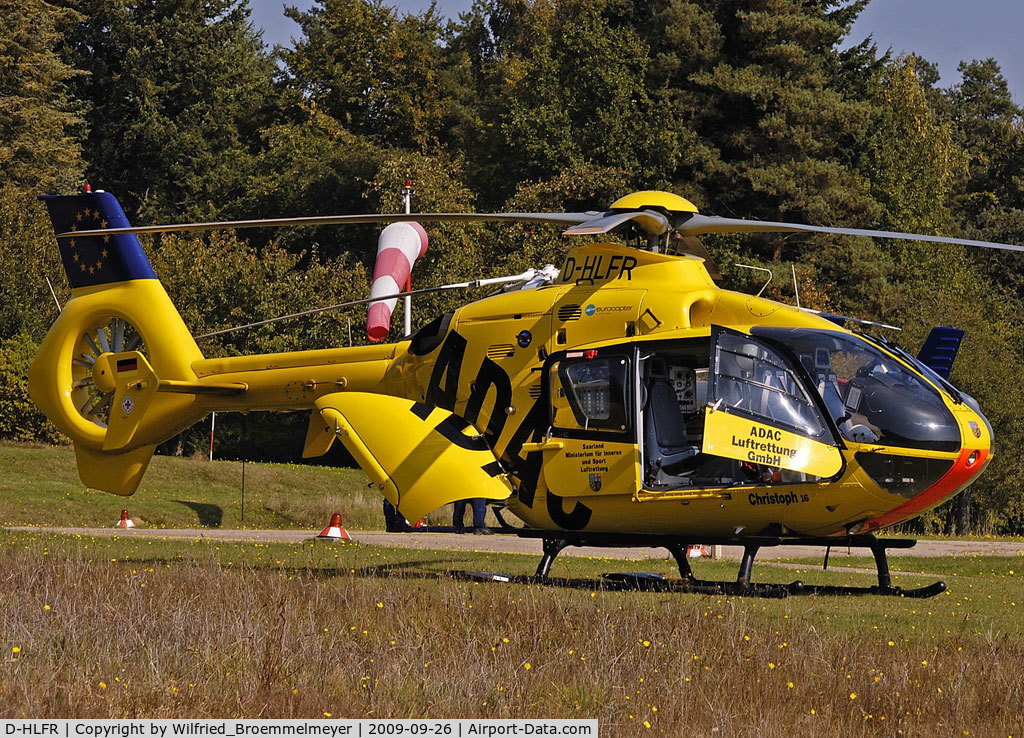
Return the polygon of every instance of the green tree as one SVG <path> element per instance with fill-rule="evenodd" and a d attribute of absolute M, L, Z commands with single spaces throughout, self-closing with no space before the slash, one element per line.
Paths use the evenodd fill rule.
<path fill-rule="evenodd" d="M 59 8 L 44 0 L 1 0 L 0 5 L 0 180 L 7 187 L 34 194 L 77 185 L 81 180 L 82 163 L 77 139 L 80 133 L 82 107 L 67 88 L 79 73 L 59 57 L 66 27 L 79 17 L 73 11 Z"/>
<path fill-rule="evenodd" d="M 513 0 L 496 0 L 485 7 L 479 3 L 470 16 L 464 16 L 460 31 L 469 35 L 464 46 L 470 68 L 476 71 L 482 133 L 466 153 L 474 171 L 471 180 L 485 202 L 498 204 L 514 192 L 517 182 L 550 180 L 563 170 L 585 166 L 610 167 L 630 172 L 632 189 L 663 183 L 679 158 L 685 130 L 666 120 L 646 88 L 650 49 L 633 24 L 632 12 L 627 3 L 610 0 L 596 2 L 541 0 L 530 4 Z"/>
<path fill-rule="evenodd" d="M 946 92 L 957 139 L 970 158 L 965 180 L 956 194 L 955 203 L 959 218 L 966 228 L 979 238 L 1014 243 L 1024 242 L 1024 143 L 1024 111 L 1012 102 L 1007 83 L 994 59 L 961 63 L 962 82 Z M 1006 252 L 978 252 L 973 257 L 991 280 L 1024 298 L 1024 261 L 1020 255 Z"/>
<path fill-rule="evenodd" d="M 366 277 L 361 268 L 344 259 L 321 262 L 315 255 L 295 254 L 272 245 L 257 250 L 230 232 L 215 232 L 206 239 L 173 235 L 165 236 L 159 250 L 151 250 L 153 266 L 192 333 L 197 335 L 359 298 L 363 293 Z M 200 347 L 209 356 L 312 349 L 347 344 L 348 318 L 357 318 L 357 310 L 327 312 L 200 340 Z"/>
<path fill-rule="evenodd" d="M 990 58 L 982 61 L 963 62 L 958 66 L 963 80 L 949 91 L 948 98 L 958 140 L 970 157 L 965 203 L 971 216 L 990 208 L 1024 206 L 1024 188 L 1019 173 L 1012 168 L 1019 163 L 1017 155 L 1024 145 L 1022 127 L 1022 111 L 1013 101 L 1005 78 L 995 60 Z"/>
<path fill-rule="evenodd" d="M 38 343 L 28 335 L 22 333 L 0 341 L 0 439 L 19 441 L 43 441 L 51 444 L 67 441 L 33 404 L 28 394 L 27 377 L 30 364 L 38 349 Z"/>
<path fill-rule="evenodd" d="M 101 0 L 82 5 L 84 17 L 71 34 L 71 62 L 89 74 L 75 82 L 78 95 L 91 103 L 90 132 L 84 143 L 88 175 L 97 185 L 116 193 L 129 213 L 143 212 L 147 218 L 207 217 L 215 214 L 222 203 L 239 195 L 247 183 L 271 89 L 272 62 L 249 18 L 248 0 Z"/>
<path fill-rule="evenodd" d="M 14 187 L 0 187 L 0 340 L 24 333 L 39 341 L 60 311 L 49 286 L 53 288 L 60 302 L 68 300 L 69 288 L 57 249 L 51 224 L 43 206 Z"/>
<path fill-rule="evenodd" d="M 1024 441 L 1020 419 L 1024 412 L 1024 394 L 1014 379 L 1024 367 L 1015 348 L 1024 333 L 1014 315 L 1018 301 L 990 281 L 965 249 L 934 244 L 899 243 L 891 246 L 893 261 L 885 304 L 877 306 L 880 314 L 904 327 L 900 340 L 916 347 L 934 324 L 948 324 L 964 328 L 967 332 L 953 376 L 954 383 L 976 397 L 994 426 L 998 445 L 1013 447 Z M 950 205 L 966 170 L 967 156 L 954 140 L 953 126 L 936 115 L 911 57 L 888 66 L 880 90 L 882 112 L 868 157 L 874 195 L 885 207 L 885 228 L 955 236 L 956 225 Z M 1006 525 L 1013 510 L 1019 510 L 1023 502 L 1016 485 L 1007 482 L 1024 471 L 1021 462 L 1011 454 L 997 454 L 988 474 L 932 518 L 937 526 L 944 515 L 947 529 L 962 534 L 970 531 L 972 514 L 981 513 L 989 526 Z"/>
<path fill-rule="evenodd" d="M 884 205 L 884 213 L 879 223 L 888 229 L 947 234 L 953 223 L 950 201 L 954 188 L 966 165 L 965 152 L 954 142 L 952 126 L 936 118 L 929 105 L 924 88 L 918 78 L 913 59 L 904 58 L 889 66 L 884 74 L 879 91 L 879 114 L 867 159 L 867 168 L 872 184 L 872 194 Z"/>
<path fill-rule="evenodd" d="M 832 1 L 808 3 L 791 0 L 743 0 L 739 2 L 708 3 L 721 30 L 722 46 L 711 67 L 696 71 L 689 76 L 701 93 L 697 124 L 698 135 L 714 145 L 720 159 L 704 179 L 707 196 L 720 210 L 780 220 L 847 225 L 873 222 L 879 212 L 853 157 L 867 138 L 874 111 L 871 102 L 851 93 L 868 86 L 873 67 L 863 62 L 864 48 L 857 47 L 845 57 L 836 49 L 866 2 Z M 786 238 L 772 238 L 766 243 L 774 259 L 780 258 Z M 846 63 L 855 56 L 860 64 Z"/>
<path fill-rule="evenodd" d="M 451 63 L 440 16 L 432 8 L 421 14 L 399 14 L 380 0 L 318 0 L 308 12 L 289 7 L 286 14 L 300 25 L 302 33 L 292 50 L 283 50 L 285 87 L 299 92 L 355 134 L 370 136 L 378 143 L 425 151 L 436 148 L 449 139 L 448 129 L 463 115 L 458 66 Z"/>
<path fill-rule="evenodd" d="M 353 134 L 311 101 L 291 108 L 288 118 L 262 130 L 261 152 L 244 193 L 232 202 L 229 209 L 239 217 L 251 217 L 254 212 L 264 217 L 282 217 L 366 212 L 373 208 L 365 194 L 386 154 L 385 150 L 367 137 Z M 356 251 L 362 260 L 362 246 L 370 239 L 371 225 L 261 231 L 244 231 L 244 236 L 257 245 L 273 242 L 295 252 L 316 250 L 322 258 L 334 258 L 345 252 Z"/>
<path fill-rule="evenodd" d="M 0 1 L 0 340 L 28 335 L 25 340 L 39 340 L 58 311 L 45 280 L 49 277 L 63 300 L 68 292 L 45 211 L 34 199 L 35 195 L 76 187 L 81 182 L 83 165 L 77 138 L 82 133 L 81 106 L 70 92 L 69 85 L 79 74 L 59 56 L 68 26 L 80 18 L 75 12 L 58 8 L 44 0 Z"/>

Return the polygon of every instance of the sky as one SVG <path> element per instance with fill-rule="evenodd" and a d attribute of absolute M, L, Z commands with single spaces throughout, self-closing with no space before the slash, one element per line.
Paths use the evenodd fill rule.
<path fill-rule="evenodd" d="M 942 77 L 940 86 L 950 86 L 961 81 L 957 68 L 960 61 L 994 57 L 999 62 L 1017 105 L 1024 105 L 1024 4 L 1019 0 L 872 0 L 854 26 L 848 42 L 856 43 L 871 35 L 881 51 L 890 49 L 896 54 L 912 51 L 930 61 L 937 63 Z M 251 0 L 254 23 L 264 29 L 264 41 L 270 45 L 277 43 L 287 44 L 292 36 L 298 34 L 298 25 L 283 16 L 282 0 Z M 440 14 L 453 17 L 469 8 L 473 0 L 438 0 L 437 5 Z M 389 3 L 404 12 L 421 12 L 431 5 L 429 0 L 393 0 Z M 312 0 L 290 0 L 287 4 L 305 9 L 313 4 Z"/>

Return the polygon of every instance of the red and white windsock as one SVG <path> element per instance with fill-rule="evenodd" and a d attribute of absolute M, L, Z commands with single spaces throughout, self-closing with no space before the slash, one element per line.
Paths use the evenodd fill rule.
<path fill-rule="evenodd" d="M 395 294 L 405 290 L 410 281 L 410 274 L 415 261 L 426 253 L 428 238 L 425 230 L 419 223 L 411 221 L 390 223 L 380 234 L 370 296 L 372 298 Z M 367 335 L 373 341 L 380 341 L 386 338 L 389 330 L 391 317 L 397 297 L 370 303 L 367 319 Z"/>

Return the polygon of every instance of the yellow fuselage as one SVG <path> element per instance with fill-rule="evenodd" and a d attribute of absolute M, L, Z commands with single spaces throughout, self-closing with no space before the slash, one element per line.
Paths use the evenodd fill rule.
<path fill-rule="evenodd" d="M 108 453 L 128 457 L 152 446 L 212 411 L 309 410 L 329 396 L 362 393 L 406 398 L 416 407 L 440 407 L 471 423 L 485 438 L 513 484 L 506 507 L 532 527 L 719 537 L 773 530 L 814 536 L 871 530 L 915 516 L 961 489 L 988 461 L 992 441 L 988 425 L 980 414 L 927 379 L 959 427 L 959 447 L 937 450 L 840 440 L 820 447 L 835 458 L 826 475 L 771 471 L 770 456 L 750 456 L 757 480 L 719 475 L 719 483 L 650 485 L 645 472 L 645 451 L 639 435 L 644 423 L 640 382 L 625 388 L 628 418 L 620 433 L 602 434 L 588 425 L 575 432 L 559 419 L 558 362 L 577 355 L 622 355 L 633 371 L 660 347 L 708 342 L 716 325 L 744 334 L 759 326 L 789 327 L 848 333 L 831 322 L 783 304 L 717 288 L 698 258 L 651 253 L 613 244 L 596 244 L 573 248 L 555 285 L 494 295 L 462 307 L 450 317 L 397 344 L 227 358 L 204 359 L 180 329 L 163 349 L 157 335 L 175 321 L 168 301 L 147 321 L 132 313 L 131 303 L 142 296 L 148 304 L 155 279 L 124 283 L 123 309 L 112 311 L 140 324 L 156 375 L 149 384 L 154 396 L 146 418 L 118 435 L 129 440 L 115 448 L 107 437 L 132 416 L 111 417 L 110 431 L 98 430 L 69 411 L 70 395 L 36 399 L 50 416 L 69 415 L 62 428 L 75 438 L 84 479 L 93 486 L 112 473 Z M 935 459 L 944 472 L 914 494 L 888 492 L 861 464 L 864 454 L 885 458 Z M 467 476 L 418 504 L 440 504 L 478 494 Z M 391 425 L 388 441 L 401 448 L 404 433 L 419 421 L 400 412 L 377 420 Z M 142 473 L 136 466 L 107 488 L 130 494 Z M 378 455 L 355 423 L 351 432 L 362 437 L 364 457 L 374 464 Z M 37 391 L 45 382 L 70 387 L 69 377 L 36 376 Z M 75 354 L 72 346 L 44 346 L 44 352 Z M 111 313 L 109 302 L 81 325 Z M 204 394 L 203 386 L 228 388 L 220 393 Z M 345 408 L 325 418 L 345 417 Z M 337 420 L 337 435 L 348 435 Z M 80 305 L 92 298 L 83 290 Z"/>

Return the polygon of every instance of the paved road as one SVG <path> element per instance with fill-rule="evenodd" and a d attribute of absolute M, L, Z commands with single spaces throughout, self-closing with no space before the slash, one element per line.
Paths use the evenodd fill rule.
<path fill-rule="evenodd" d="M 480 551 L 542 555 L 541 540 L 499 534 L 490 536 L 439 532 L 388 533 L 381 531 L 350 531 L 354 540 L 361 543 L 436 550 L 467 551 Z M 309 540 L 319 531 L 305 530 L 144 529 L 28 527 L 10 527 L 9 530 L 93 536 L 126 536 L 180 539 L 295 543 Z M 973 540 L 920 540 L 913 549 L 890 549 L 889 556 L 970 556 L 985 555 L 1024 556 L 1024 542 Z M 661 548 L 621 548 L 569 547 L 561 555 L 625 559 L 666 558 L 668 554 Z M 759 559 L 767 561 L 777 558 L 802 557 L 824 557 L 825 547 L 780 546 L 762 549 Z M 738 561 L 744 552 L 740 546 L 722 546 L 723 558 Z M 834 548 L 829 560 L 839 565 L 847 553 L 847 548 Z M 852 549 L 853 556 L 869 555 L 866 549 Z"/>

